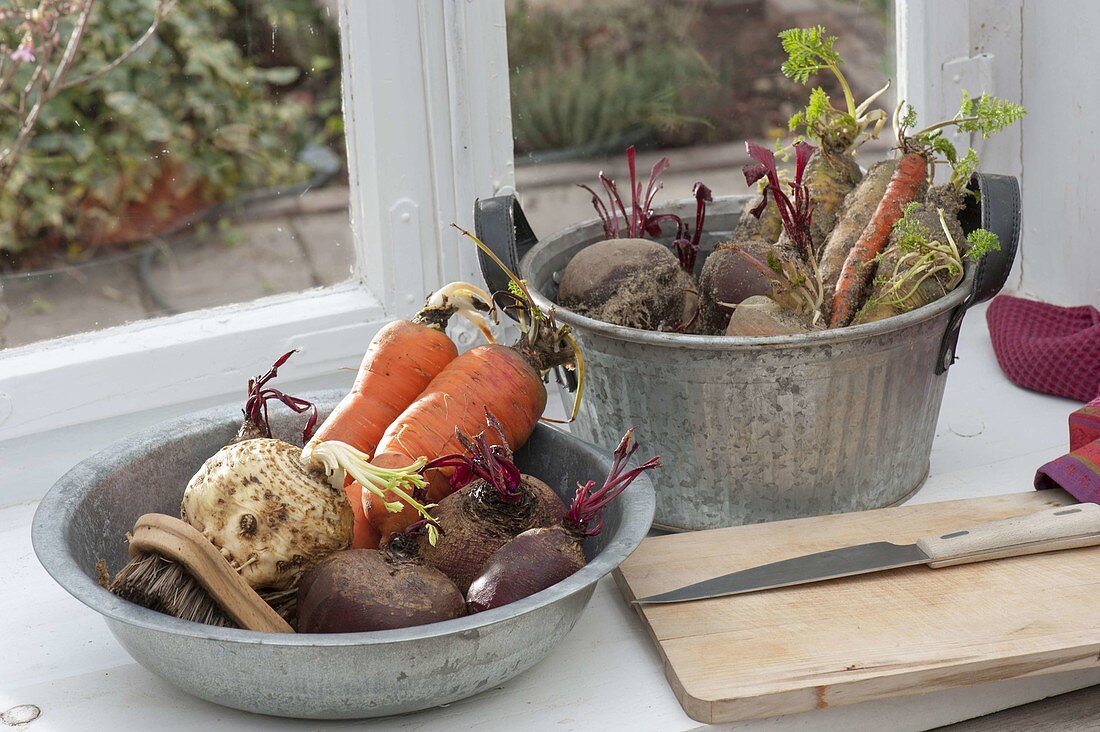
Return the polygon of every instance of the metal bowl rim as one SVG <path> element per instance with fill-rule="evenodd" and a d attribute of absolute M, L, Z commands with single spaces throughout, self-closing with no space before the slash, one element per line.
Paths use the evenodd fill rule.
<path fill-rule="evenodd" d="M 239 404 L 229 403 L 175 418 L 120 440 L 74 466 L 52 486 L 35 511 L 31 533 L 33 549 L 43 567 L 68 593 L 107 619 L 150 630 L 214 641 L 295 647 L 347 647 L 398 643 L 476 631 L 515 619 L 520 616 L 555 603 L 588 587 L 617 567 L 646 537 L 655 512 L 655 492 L 651 481 L 644 473 L 617 499 L 623 502 L 623 520 L 609 542 L 593 560 L 568 578 L 547 589 L 502 607 L 450 620 L 402 629 L 351 633 L 315 634 L 278 634 L 210 626 L 165 615 L 114 596 L 82 571 L 68 550 L 67 533 L 76 507 L 94 482 L 145 453 L 143 445 L 177 435 L 182 430 L 195 430 L 201 421 L 220 425 L 239 412 Z M 554 429 L 576 441 L 577 448 L 603 460 L 601 449 L 566 432 L 540 423 L 538 430 Z M 340 390 L 306 392 L 304 396 L 314 401 L 337 400 L 344 394 Z"/>
<path fill-rule="evenodd" d="M 593 332 L 612 339 L 665 347 L 705 350 L 737 350 L 797 348 L 822 346 L 869 338 L 905 329 L 934 318 L 960 305 L 971 294 L 975 277 L 975 268 L 967 266 L 964 281 L 944 297 L 914 310 L 875 322 L 802 334 L 760 337 L 754 336 L 715 336 L 651 331 L 612 324 L 584 316 L 558 305 L 532 285 L 531 292 L 537 305 L 544 310 L 552 309 L 559 320 L 577 329 Z M 594 218 L 557 231 L 541 241 L 525 254 L 520 263 L 520 275 L 529 282 L 534 281 L 531 265 L 535 257 L 556 246 L 562 238 L 591 227 L 597 234 L 602 222 Z M 749 202 L 753 197 L 745 195 L 715 197 L 715 201 L 726 204 Z M 671 209 L 695 206 L 695 199 L 684 199 L 664 204 Z"/>

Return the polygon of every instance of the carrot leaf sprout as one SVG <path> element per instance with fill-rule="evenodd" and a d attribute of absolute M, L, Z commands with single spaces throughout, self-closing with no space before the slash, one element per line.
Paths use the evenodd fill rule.
<path fill-rule="evenodd" d="M 869 108 L 890 86 L 889 82 L 861 103 L 857 104 L 848 81 L 841 70 L 844 62 L 834 47 L 837 37 L 828 35 L 822 26 L 808 28 L 795 28 L 782 31 L 779 35 L 782 46 L 789 56 L 780 69 L 784 75 L 803 84 L 807 83 L 811 75 L 824 71 L 831 72 L 839 82 L 844 95 L 844 109 L 835 108 L 824 88 L 816 87 L 811 92 L 807 107 L 790 118 L 788 125 L 792 132 L 804 127 L 808 135 L 816 139 L 830 153 L 849 153 L 867 139 L 875 139 L 890 117 L 885 110 Z"/>

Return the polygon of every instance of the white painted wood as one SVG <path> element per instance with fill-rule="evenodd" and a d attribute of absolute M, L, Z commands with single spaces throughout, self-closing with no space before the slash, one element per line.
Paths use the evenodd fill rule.
<path fill-rule="evenodd" d="M 1064 305 L 1100 304 L 1100 267 L 1095 266 L 1096 230 L 1093 218 L 1100 195 L 1100 177 L 1096 173 L 1100 158 L 1097 134 L 1100 123 L 1100 86 L 1095 73 L 1100 60 L 1100 45 L 1094 35 L 1100 22 L 1100 3 L 1078 0 L 1057 3 L 1056 9 L 1048 2 L 1025 0 L 1023 7 L 1023 101 L 1029 112 L 1022 125 L 1023 167 L 1027 174 L 1023 192 L 1023 290 L 1030 295 Z"/>
<path fill-rule="evenodd" d="M 948 103 L 965 84 L 987 84 L 991 94 L 1021 102 L 1029 112 L 1022 121 L 985 142 L 975 135 L 971 142 L 982 158 L 982 170 L 1020 176 L 1023 196 L 1021 249 L 1008 287 L 1033 297 L 1065 305 L 1100 304 L 1100 268 L 1089 265 L 1095 246 L 1090 214 L 1100 193 L 1100 179 L 1094 174 L 1100 155 L 1096 140 L 1100 103 L 1093 71 L 1100 59 L 1100 47 L 1091 36 L 1100 19 L 1100 4 L 1086 0 L 1073 0 L 1055 5 L 1043 0 L 901 0 L 898 4 L 898 47 L 900 96 L 911 99 L 924 120 L 936 120 L 955 111 Z"/>
<path fill-rule="evenodd" d="M 906 99 L 917 111 L 921 126 L 949 118 L 956 113 L 963 90 L 974 97 L 984 92 L 1015 101 L 1021 100 L 1021 11 L 1023 0 L 901 0 L 897 6 L 897 46 L 900 99 Z M 950 130 L 947 134 L 961 150 L 972 146 L 980 154 L 983 171 L 1019 176 L 1021 169 L 1020 146 L 1021 126 L 1016 125 L 985 142 L 979 135 L 961 135 Z"/>
<path fill-rule="evenodd" d="M 690 720 L 681 710 L 663 676 L 659 658 L 642 625 L 609 581 L 602 582 L 580 623 L 550 657 L 520 677 L 476 697 L 423 713 L 367 723 L 371 730 L 481 729 L 486 730 L 696 730 L 894 732 L 928 729 L 1099 683 L 1100 672 L 1072 672 L 875 702 L 752 723 L 709 727 Z M 44 713 L 33 730 L 128 729 L 311 730 L 318 724 L 248 715 L 198 701 L 174 689 L 132 662 L 96 615 L 63 592 L 35 561 L 28 537 L 33 504 L 0 510 L 0 595 L 0 627 L 7 629 L 0 659 L 0 710 L 22 703 L 40 704 Z M 966 317 L 958 350 L 960 359 L 951 369 L 933 448 L 931 477 L 914 499 L 915 503 L 1026 490 L 1037 466 L 1067 450 L 1066 418 L 1077 404 L 1016 389 L 997 370 L 986 333 L 982 308 Z M 23 467 L 27 493 L 41 496 L 56 475 L 71 466 L 75 452 L 89 447 L 105 428 L 80 427 L 43 437 L 68 452 L 54 461 Z M 361 729 L 364 722 L 323 724 L 325 729 Z M 136 426 L 133 415 L 125 425 L 110 429 L 128 431 Z M 13 457 L 0 451 L 0 465 Z"/>
<path fill-rule="evenodd" d="M 349 122 L 349 172 L 352 194 L 352 219 L 358 247 L 358 270 L 373 292 L 379 293 L 388 312 L 406 312 L 431 290 L 453 279 L 480 280 L 472 246 L 449 226 L 453 222 L 471 230 L 474 199 L 514 189 L 511 132 L 503 0 L 374 0 L 342 3 L 341 26 L 343 30 L 345 109 Z M 456 328 L 461 346 L 474 342 L 474 330 L 462 325 Z"/>
<path fill-rule="evenodd" d="M 1019 102 L 1023 99 L 1022 80 L 1022 16 L 1023 0 L 969 0 L 969 57 L 988 59 L 980 85 L 975 88 L 962 86 L 974 94 L 984 90 L 996 96 Z M 988 140 L 982 140 L 980 135 L 972 135 L 970 143 L 980 155 L 983 171 L 1018 176 L 1022 173 L 1021 143 L 1023 126 L 1017 123 Z M 957 106 L 958 94 L 954 98 Z"/>
<path fill-rule="evenodd" d="M 992 59 L 991 68 L 992 77 L 988 91 L 996 96 L 1019 101 L 1023 101 L 1022 78 L 1022 16 L 1023 0 L 970 0 L 970 53 L 984 55 Z M 1022 175 L 1023 169 L 1022 146 L 1023 125 L 1017 123 L 989 140 L 983 140 L 978 136 L 973 136 L 972 144 L 979 153 L 983 171 L 1016 176 L 1021 179 L 1021 185 L 1026 185 Z M 1005 287 L 1008 291 L 1020 289 L 1022 274 L 1022 257 L 1018 256 Z M 1022 214 L 1025 225 L 1029 212 L 1025 206 Z"/>
<path fill-rule="evenodd" d="M 967 58 L 969 0 L 899 0 L 896 6 L 896 46 L 898 77 L 898 98 L 915 108 L 921 125 L 933 123 L 953 114 L 954 110 L 944 106 L 943 99 L 945 95 L 943 69 L 945 63 Z"/>
<path fill-rule="evenodd" d="M 345 286 L 267 298 L 251 303 L 174 316 L 13 349 L 0 356 L 0 399 L 8 405 L 7 415 L 0 424 L 0 441 L 53 429 L 211 396 L 238 392 L 250 376 L 263 371 L 278 356 L 294 347 L 301 349 L 289 369 L 302 378 L 323 374 L 361 356 L 368 340 L 385 319 L 379 302 L 359 286 Z"/>

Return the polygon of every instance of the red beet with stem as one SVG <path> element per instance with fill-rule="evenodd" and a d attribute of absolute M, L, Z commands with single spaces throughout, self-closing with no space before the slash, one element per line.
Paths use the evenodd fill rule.
<path fill-rule="evenodd" d="M 694 191 L 697 203 L 695 232 L 679 216 L 669 213 L 654 213 L 654 199 L 661 188 L 660 177 L 670 164 L 665 156 L 652 167 L 647 185 L 637 178 L 635 150 L 632 145 L 627 151 L 630 211 L 614 180 L 601 172 L 599 178 L 607 202 L 589 185 L 580 186 L 591 194 L 593 205 L 603 224 L 604 240 L 585 247 L 572 258 L 562 273 L 558 296 L 559 304 L 582 315 L 628 327 L 661 331 L 684 330 L 692 323 L 698 310 L 698 293 L 692 272 L 699 245 L 706 204 L 712 197 L 710 189 L 698 182 Z M 660 236 L 662 222 L 676 225 L 676 239 L 671 248 L 645 238 Z"/>
<path fill-rule="evenodd" d="M 556 526 L 525 531 L 509 541 L 489 557 L 467 592 L 467 605 L 470 612 L 478 612 L 505 605 L 548 588 L 573 574 L 587 564 L 583 549 L 584 538 L 599 534 L 603 527 L 602 510 L 646 470 L 660 467 L 660 457 L 654 457 L 632 469 L 626 471 L 626 465 L 639 447 L 633 443 L 633 428 L 624 436 L 615 452 L 614 463 L 602 487 L 594 491 L 594 480 L 579 486 L 566 517 Z"/>
<path fill-rule="evenodd" d="M 430 462 L 425 469 L 453 467 L 452 485 L 462 487 L 441 501 L 432 511 L 443 533 L 434 546 L 423 536 L 421 540 L 420 552 L 426 563 L 447 575 L 464 593 L 488 557 L 518 534 L 532 528 L 553 526 L 566 514 L 566 507 L 551 488 L 538 479 L 522 474 L 513 461 L 501 428 L 495 417 L 487 411 L 486 418 L 489 428 L 497 432 L 497 445 L 490 445 L 484 431 L 472 439 L 456 429 L 456 434 L 466 449 L 466 453 L 443 456 Z"/>

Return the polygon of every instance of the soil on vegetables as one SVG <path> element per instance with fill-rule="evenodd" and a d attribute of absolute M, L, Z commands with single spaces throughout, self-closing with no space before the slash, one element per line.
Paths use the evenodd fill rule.
<path fill-rule="evenodd" d="M 811 224 L 811 237 L 816 251 L 820 252 L 824 247 L 829 235 L 835 226 L 842 211 L 842 206 L 846 197 L 857 185 L 864 176 L 853 156 L 846 154 L 833 155 L 820 150 L 809 162 L 806 173 L 814 205 L 813 216 Z"/>
<path fill-rule="evenodd" d="M 563 272 L 558 301 L 564 307 L 591 318 L 628 327 L 659 331 L 675 331 L 691 319 L 698 298 L 694 281 L 681 267 L 675 255 L 664 244 L 638 239 L 611 239 L 591 245 L 573 257 Z"/>
<path fill-rule="evenodd" d="M 849 253 L 877 209 L 897 164 L 896 159 L 887 159 L 874 164 L 856 187 L 845 198 L 841 214 L 822 252 L 820 266 L 825 292 L 824 300 L 827 309 L 831 304 L 837 280 Z"/>

